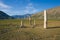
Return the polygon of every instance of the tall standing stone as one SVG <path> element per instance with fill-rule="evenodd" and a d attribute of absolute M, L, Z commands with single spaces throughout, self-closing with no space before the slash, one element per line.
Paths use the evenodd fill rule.
<path fill-rule="evenodd" d="M 36 25 L 35 20 L 34 21 L 34 25 Z"/>
<path fill-rule="evenodd" d="M 29 24 L 31 24 L 31 19 L 29 15 Z"/>
<path fill-rule="evenodd" d="M 36 24 L 35 18 L 33 21 L 32 28 L 35 28 Z"/>
<path fill-rule="evenodd" d="M 21 28 L 23 25 L 23 23 L 21 19 Z"/>
<path fill-rule="evenodd" d="M 47 14 L 45 9 L 44 11 L 44 27 L 46 30 L 47 26 Z"/>

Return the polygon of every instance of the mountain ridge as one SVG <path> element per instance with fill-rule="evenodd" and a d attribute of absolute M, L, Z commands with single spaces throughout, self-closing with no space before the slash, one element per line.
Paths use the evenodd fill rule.
<path fill-rule="evenodd" d="M 45 10 L 47 11 L 47 18 L 50 19 L 60 19 L 60 6 L 58 7 L 57 7 Z M 44 11 L 42 11 L 38 13 L 32 15 L 32 18 L 43 19 L 44 17 Z"/>
<path fill-rule="evenodd" d="M 12 17 L 21 19 L 26 18 L 27 18 L 33 14 L 26 14 L 24 15 L 13 15 Z"/>
<path fill-rule="evenodd" d="M 13 19 L 13 17 L 9 16 L 9 15 L 2 11 L 0 11 L 0 19 Z"/>
<path fill-rule="evenodd" d="M 44 11 L 39 12 L 34 14 L 30 14 L 18 15 L 9 16 L 9 15 L 2 11 L 0 11 L 0 19 L 15 19 L 20 18 L 18 19 L 24 18 L 28 18 L 29 16 L 34 19 L 44 19 Z M 51 8 L 46 10 L 47 12 L 47 18 L 50 19 L 60 19 L 60 6 L 58 7 Z"/>

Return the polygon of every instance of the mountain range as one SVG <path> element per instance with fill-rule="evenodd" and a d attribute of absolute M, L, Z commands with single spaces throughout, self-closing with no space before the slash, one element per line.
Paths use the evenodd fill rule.
<path fill-rule="evenodd" d="M 13 17 L 9 16 L 9 15 L 2 11 L 0 11 L 0 19 L 13 19 Z"/>
<path fill-rule="evenodd" d="M 49 9 L 45 10 L 47 11 L 47 18 L 50 19 L 60 19 L 60 7 L 57 7 Z M 44 11 L 37 13 L 32 15 L 32 18 L 41 19 L 45 18 L 44 17 Z"/>
<path fill-rule="evenodd" d="M 24 19 L 22 18 L 27 18 L 33 14 L 26 14 L 24 15 L 13 15 L 12 17 L 17 18 Z"/>
<path fill-rule="evenodd" d="M 23 18 L 28 18 L 30 15 L 31 18 L 38 19 L 43 19 L 44 17 L 44 11 L 39 12 L 34 14 L 30 14 L 20 15 L 16 15 L 10 16 L 4 12 L 2 11 L 0 11 L 0 19 L 10 19 Z M 54 7 L 56 8 L 51 8 L 46 10 L 47 12 L 47 18 L 50 19 L 60 19 L 60 7 Z"/>

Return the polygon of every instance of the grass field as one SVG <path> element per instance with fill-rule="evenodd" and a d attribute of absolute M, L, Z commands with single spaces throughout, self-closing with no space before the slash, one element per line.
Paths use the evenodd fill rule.
<path fill-rule="evenodd" d="M 21 20 L 19 19 L 11 19 L 7 20 L 0 20 L 0 40 L 60 40 L 60 20 L 48 20 L 48 24 L 47 22 L 48 26 L 47 24 L 47 29 L 44 29 L 43 26 L 44 26 L 43 23 L 44 25 L 43 20 L 34 20 L 36 21 L 36 25 L 35 25 L 33 29 L 32 26 L 32 25 L 30 25 L 28 20 L 23 20 L 23 25 L 24 23 L 25 28 L 20 28 L 20 24 Z M 32 23 L 33 25 L 33 20 L 32 19 Z"/>

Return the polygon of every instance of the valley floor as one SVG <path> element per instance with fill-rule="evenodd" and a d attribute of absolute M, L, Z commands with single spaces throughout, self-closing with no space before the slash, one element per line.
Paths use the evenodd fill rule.
<path fill-rule="evenodd" d="M 43 20 L 36 20 L 36 27 L 35 25 L 33 29 L 32 27 L 33 26 L 29 24 L 28 21 L 24 20 L 22 21 L 24 21 L 24 25 L 27 27 L 23 28 L 20 28 L 20 24 L 21 20 L 20 19 L 18 20 L 0 20 L 0 40 L 60 40 L 60 20 L 48 20 L 48 23 L 47 27 L 48 25 L 47 29 L 44 29 L 43 26 Z M 33 20 L 32 23 L 33 25 Z"/>

